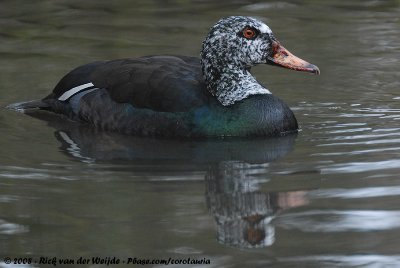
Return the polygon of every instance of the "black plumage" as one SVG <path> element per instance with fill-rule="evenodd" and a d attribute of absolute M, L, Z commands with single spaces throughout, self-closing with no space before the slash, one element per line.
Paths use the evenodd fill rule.
<path fill-rule="evenodd" d="M 30 112 L 36 109 L 45 110 L 61 114 L 73 120 L 90 124 L 99 129 L 144 136 L 180 137 L 263 136 L 278 136 L 297 131 L 298 127 L 295 116 L 288 106 L 278 98 L 274 96 L 251 75 L 249 71 L 252 65 L 272 62 L 288 68 L 310 72 L 319 73 L 318 68 L 287 53 L 274 38 L 268 26 L 254 19 L 245 17 L 231 17 L 221 20 L 213 27 L 203 44 L 201 59 L 187 56 L 153 56 L 93 62 L 76 68 L 63 77 L 58 83 L 51 94 L 41 100 L 15 104 L 13 108 Z M 257 29 L 257 35 L 251 35 L 250 29 Z M 245 35 L 236 34 L 242 29 L 247 31 Z M 294 66 L 293 62 L 300 60 L 299 66 Z M 290 63 L 282 56 L 291 57 Z M 221 44 L 222 48 L 215 47 Z"/>

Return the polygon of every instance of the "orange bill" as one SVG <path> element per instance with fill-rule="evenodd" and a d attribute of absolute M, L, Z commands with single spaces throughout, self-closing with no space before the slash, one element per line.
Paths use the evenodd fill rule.
<path fill-rule="evenodd" d="M 272 54 L 268 57 L 269 63 L 293 70 L 307 72 L 315 74 L 320 74 L 320 71 L 318 67 L 299 58 L 291 53 L 276 41 L 273 41 L 272 46 Z"/>

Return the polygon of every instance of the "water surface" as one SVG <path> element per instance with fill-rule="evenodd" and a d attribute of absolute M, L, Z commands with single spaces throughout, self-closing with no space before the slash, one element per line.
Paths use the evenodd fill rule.
<path fill-rule="evenodd" d="M 103 133 L 55 118 L 41 120 L 3 109 L 0 113 L 0 267 L 9 267 L 2 261 L 4 257 L 46 256 L 73 257 L 107 256 L 149 258 L 208 258 L 212 263 L 201 267 L 397 267 L 400 263 L 400 99 L 398 74 L 400 70 L 400 1 L 249 1 L 120 1 L 116 2 L 104 1 L 2 1 L 0 12 L 0 106 L 19 101 L 39 98 L 48 94 L 59 78 L 74 67 L 91 61 L 154 54 L 198 55 L 202 40 L 211 25 L 221 17 L 238 14 L 258 17 L 268 23 L 281 43 L 295 54 L 319 66 L 322 74 L 317 77 L 269 66 L 257 66 L 253 73 L 275 94 L 286 101 L 293 108 L 302 129 L 298 135 L 275 139 L 190 141 L 158 140 Z"/>

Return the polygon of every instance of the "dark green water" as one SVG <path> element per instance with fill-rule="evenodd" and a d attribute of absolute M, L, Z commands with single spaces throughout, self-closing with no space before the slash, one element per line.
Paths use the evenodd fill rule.
<path fill-rule="evenodd" d="M 188 142 L 136 138 L 97 132 L 52 118 L 51 123 L 5 109 L 0 109 L 0 267 L 14 267 L 3 262 L 5 257 L 33 257 L 84 258 L 114 256 L 123 260 L 129 258 L 210 259 L 210 265 L 171 265 L 167 267 L 400 267 L 400 15 L 400 1 L 253 1 L 7 1 L 0 1 L 0 106 L 23 100 L 36 99 L 47 95 L 60 78 L 73 67 L 95 60 L 158 54 L 198 55 L 202 41 L 210 26 L 221 17 L 232 15 L 256 16 L 267 22 L 283 45 L 296 55 L 319 66 L 322 74 L 315 76 L 267 66 L 257 66 L 253 73 L 275 94 L 286 101 L 294 110 L 302 130 L 297 136 L 276 139 Z M 32 264 L 18 267 L 39 267 L 43 265 Z"/>

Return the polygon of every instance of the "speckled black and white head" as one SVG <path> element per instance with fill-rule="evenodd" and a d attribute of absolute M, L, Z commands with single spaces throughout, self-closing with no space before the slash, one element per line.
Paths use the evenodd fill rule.
<path fill-rule="evenodd" d="M 211 28 L 209 33 L 203 43 L 201 54 L 201 61 L 203 74 L 209 91 L 225 106 L 233 104 L 252 95 L 261 94 L 271 94 L 269 90 L 262 86 L 257 81 L 249 72 L 251 67 L 258 64 L 266 63 L 283 66 L 287 68 L 315 73 L 319 73 L 318 68 L 296 57 L 279 44 L 269 27 L 261 21 L 250 17 L 236 16 L 231 16 L 220 20 Z"/>

